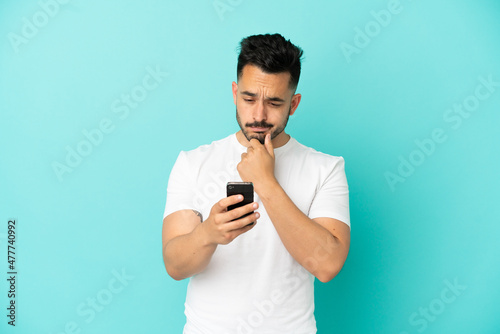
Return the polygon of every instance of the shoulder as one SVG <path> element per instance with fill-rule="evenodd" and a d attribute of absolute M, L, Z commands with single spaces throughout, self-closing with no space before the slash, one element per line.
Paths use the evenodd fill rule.
<path fill-rule="evenodd" d="M 304 161 L 313 164 L 321 166 L 335 167 L 336 166 L 343 167 L 345 163 L 343 156 L 337 156 L 321 152 L 311 147 L 306 146 L 302 144 L 295 139 L 291 138 L 293 146 L 292 150 L 294 155 L 296 155 L 300 159 L 304 159 Z"/>
<path fill-rule="evenodd" d="M 202 159 L 205 157 L 209 157 L 218 152 L 223 152 L 228 149 L 232 144 L 234 133 L 224 138 L 214 141 L 209 144 L 205 144 L 191 150 L 181 151 L 179 156 L 183 156 L 185 159 L 192 160 L 197 160 Z"/>

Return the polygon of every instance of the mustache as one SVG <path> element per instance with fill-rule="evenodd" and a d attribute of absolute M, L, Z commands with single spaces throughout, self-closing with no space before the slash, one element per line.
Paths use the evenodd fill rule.
<path fill-rule="evenodd" d="M 267 128 L 272 128 L 273 125 L 268 123 L 264 121 L 260 121 L 262 122 L 246 123 L 247 128 L 248 127 L 252 127 Z"/>

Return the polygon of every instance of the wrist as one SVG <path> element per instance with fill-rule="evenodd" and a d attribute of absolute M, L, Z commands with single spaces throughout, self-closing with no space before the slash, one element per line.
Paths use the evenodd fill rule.
<path fill-rule="evenodd" d="M 266 199 L 272 197 L 274 193 L 280 189 L 281 187 L 279 183 L 274 176 L 271 178 L 269 178 L 255 185 L 255 190 L 261 199 Z"/>
<path fill-rule="evenodd" d="M 201 223 L 193 230 L 193 235 L 194 233 L 198 245 L 203 248 L 212 248 L 216 249 L 217 243 L 213 241 L 210 237 L 210 234 L 208 228 L 208 218 L 206 221 Z"/>

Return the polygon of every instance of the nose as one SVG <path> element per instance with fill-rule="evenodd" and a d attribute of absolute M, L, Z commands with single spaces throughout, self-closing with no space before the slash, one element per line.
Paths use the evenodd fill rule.
<path fill-rule="evenodd" d="M 267 112 L 266 107 L 264 101 L 258 101 L 260 102 L 256 103 L 253 115 L 254 120 L 258 122 L 264 121 L 267 120 Z"/>

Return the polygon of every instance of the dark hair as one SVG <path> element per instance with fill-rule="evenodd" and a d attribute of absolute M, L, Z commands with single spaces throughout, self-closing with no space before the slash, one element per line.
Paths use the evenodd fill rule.
<path fill-rule="evenodd" d="M 291 76 L 289 85 L 291 89 L 296 89 L 299 80 L 301 68 L 301 59 L 303 52 L 301 48 L 296 46 L 279 34 L 267 34 L 263 35 L 257 35 L 249 36 L 243 39 L 240 44 L 240 53 L 238 57 L 237 72 L 237 77 L 239 79 L 245 66 L 250 64 L 258 67 L 264 72 L 274 74 L 276 73 L 289 72 Z"/>

